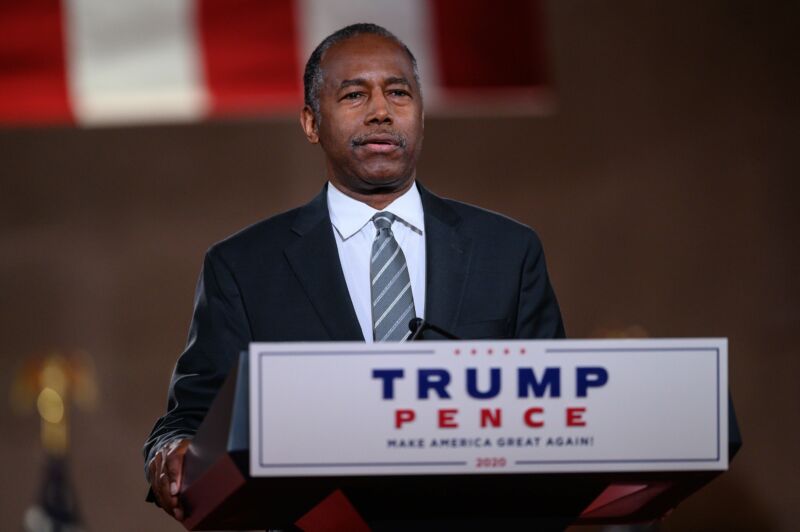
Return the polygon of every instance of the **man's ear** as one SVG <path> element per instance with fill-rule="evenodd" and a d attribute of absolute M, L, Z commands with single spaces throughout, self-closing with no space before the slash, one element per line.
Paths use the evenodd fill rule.
<path fill-rule="evenodd" d="M 318 126 L 314 112 L 308 105 L 303 107 L 300 116 L 300 120 L 301 126 L 308 141 L 313 144 L 319 143 Z"/>

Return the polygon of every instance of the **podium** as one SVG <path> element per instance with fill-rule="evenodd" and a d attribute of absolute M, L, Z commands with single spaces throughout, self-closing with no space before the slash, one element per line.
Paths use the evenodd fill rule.
<path fill-rule="evenodd" d="M 442 530 L 515 529 L 560 530 L 571 524 L 603 524 L 645 522 L 659 519 L 727 468 L 727 463 L 741 447 L 741 438 L 731 401 L 716 405 L 717 411 L 728 415 L 717 427 L 717 442 L 723 445 L 724 467 L 692 466 L 692 460 L 660 460 L 655 465 L 645 460 L 628 460 L 618 457 L 613 460 L 623 464 L 622 470 L 604 464 L 605 460 L 587 460 L 561 467 L 554 458 L 540 470 L 443 472 L 423 465 L 411 467 L 411 472 L 380 472 L 381 467 L 342 472 L 296 472 L 297 464 L 266 476 L 251 475 L 251 447 L 257 429 L 251 430 L 251 383 L 260 383 L 259 368 L 250 367 L 257 345 L 241 355 L 238 365 L 232 369 L 186 454 L 181 499 L 186 515 L 184 525 L 191 530 L 239 529 L 326 530 Z M 481 354 L 472 352 L 493 344 L 480 341 L 461 355 L 460 342 L 449 342 L 454 360 L 461 356 L 459 363 L 472 364 Z M 727 399 L 726 352 L 721 373 L 717 348 L 717 374 L 724 387 L 720 395 Z M 300 355 L 282 359 L 319 368 L 321 359 L 304 361 Z M 622 370 L 609 371 L 608 384 L 623 382 Z M 499 351 L 489 364 L 495 367 L 510 365 Z M 374 378 L 368 385 L 386 392 L 386 379 Z M 672 341 L 638 341 L 632 349 L 638 352 L 655 342 Z M 597 377 L 586 377 L 588 385 L 600 386 Z M 332 434 L 319 433 L 318 439 L 334 438 Z M 661 354 L 669 355 L 669 348 L 658 348 Z M 392 380 L 398 394 L 400 380 Z M 304 347 L 289 346 L 300 353 Z M 531 414 L 527 421 L 540 420 Z M 432 389 L 440 386 L 431 380 Z M 316 347 L 315 355 L 323 356 Z M 572 345 L 584 341 L 568 341 Z"/>

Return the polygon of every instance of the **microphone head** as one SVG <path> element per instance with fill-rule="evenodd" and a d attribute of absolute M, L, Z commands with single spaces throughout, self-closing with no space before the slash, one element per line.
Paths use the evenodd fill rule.
<path fill-rule="evenodd" d="M 412 333 L 416 333 L 419 328 L 421 327 L 424 322 L 423 318 L 416 317 L 412 319 L 411 319 L 408 325 L 409 329 Z"/>

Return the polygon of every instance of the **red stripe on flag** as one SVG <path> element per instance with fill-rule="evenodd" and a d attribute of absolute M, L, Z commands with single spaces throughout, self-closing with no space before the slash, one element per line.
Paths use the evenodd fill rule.
<path fill-rule="evenodd" d="M 457 89 L 482 88 L 528 88 L 545 84 L 545 62 L 542 13 L 539 0 L 507 0 L 491 3 L 478 0 L 432 0 L 432 9 L 436 48 L 439 56 L 441 83 L 445 88 Z"/>
<path fill-rule="evenodd" d="M 59 0 L 37 0 L 39 1 L 0 2 L 0 123 L 65 122 L 72 120 L 68 96 L 62 23 L 62 12 Z"/>
<path fill-rule="evenodd" d="M 206 79 L 211 95 L 212 113 L 230 113 L 261 110 L 268 111 L 291 107 L 296 108 L 302 100 L 298 57 L 299 53 L 294 4 L 293 0 L 202 0 L 199 4 L 200 29 Z"/>

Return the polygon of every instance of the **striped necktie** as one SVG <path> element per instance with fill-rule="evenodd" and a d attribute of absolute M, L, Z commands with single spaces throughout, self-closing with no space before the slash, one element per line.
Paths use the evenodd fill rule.
<path fill-rule="evenodd" d="M 373 330 L 373 337 L 375 342 L 394 341 L 403 341 L 411 334 L 408 327 L 409 321 L 416 317 L 408 267 L 403 253 L 392 232 L 391 227 L 396 218 L 391 212 L 378 212 L 372 219 L 378 231 L 372 245 L 371 264 L 370 268 Z"/>

